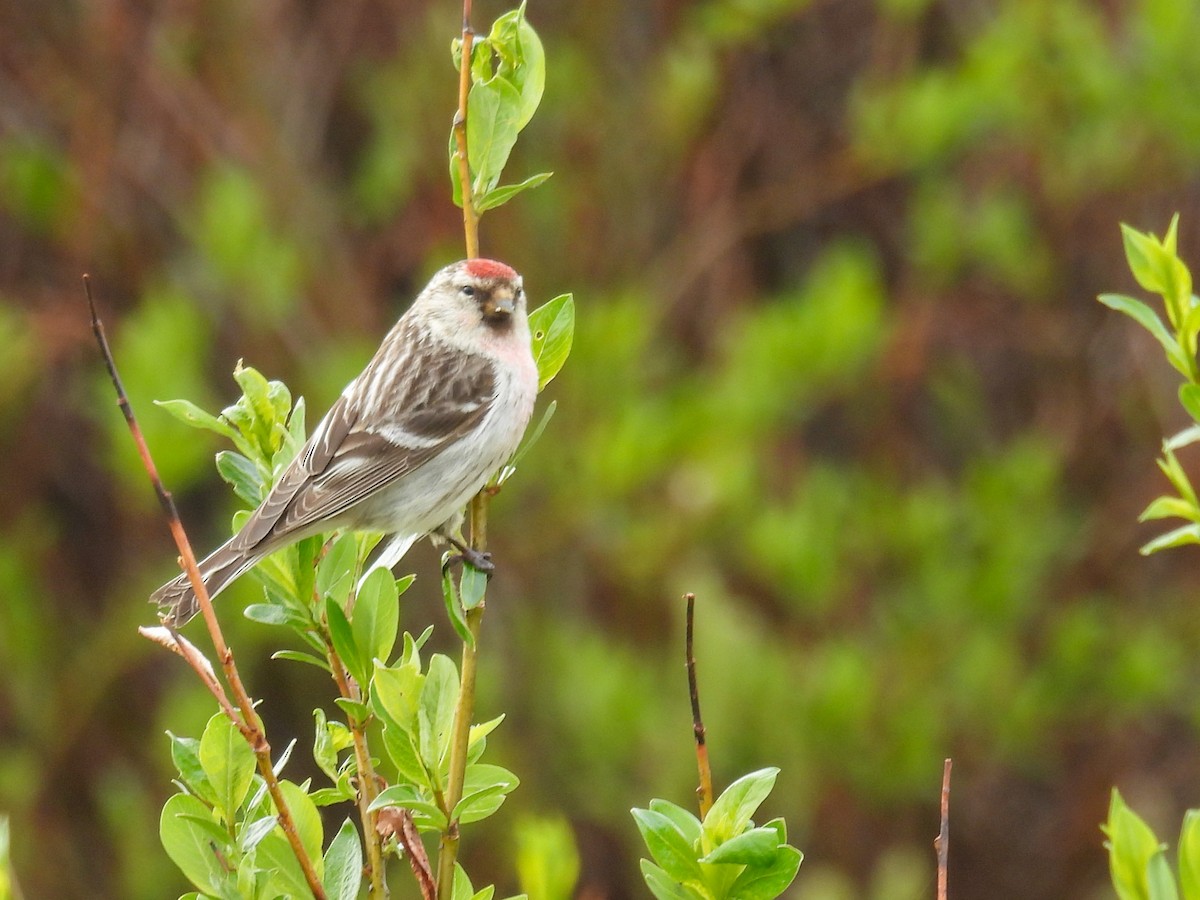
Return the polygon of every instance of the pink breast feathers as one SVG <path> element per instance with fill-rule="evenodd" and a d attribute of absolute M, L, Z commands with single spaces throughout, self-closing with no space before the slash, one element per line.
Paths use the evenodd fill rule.
<path fill-rule="evenodd" d="M 516 280 L 518 275 L 512 268 L 505 264 L 494 260 L 483 258 L 476 258 L 468 261 L 466 265 L 467 272 L 474 277 L 484 279 L 497 279 Z"/>

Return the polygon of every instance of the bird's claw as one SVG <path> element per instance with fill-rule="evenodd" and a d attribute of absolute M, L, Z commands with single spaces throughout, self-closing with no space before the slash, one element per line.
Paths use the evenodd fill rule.
<path fill-rule="evenodd" d="M 446 557 L 443 567 L 443 572 L 447 571 L 452 565 L 465 562 L 484 574 L 490 579 L 495 571 L 495 564 L 490 552 L 474 549 L 453 538 L 449 538 L 450 543 L 454 546 L 457 552 Z"/>

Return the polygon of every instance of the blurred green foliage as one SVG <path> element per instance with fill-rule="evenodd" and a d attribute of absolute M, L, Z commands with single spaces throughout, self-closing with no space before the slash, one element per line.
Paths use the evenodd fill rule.
<path fill-rule="evenodd" d="M 582 308 L 571 365 L 549 389 L 559 412 L 493 506 L 491 541 L 502 569 L 491 589 L 479 710 L 510 714 L 493 752 L 523 779 L 467 867 L 516 888 L 511 823 L 530 810 L 567 816 L 580 846 L 580 888 L 616 897 L 637 889 L 637 837 L 625 811 L 655 795 L 688 806 L 694 779 L 682 654 L 682 592 L 699 595 L 697 657 L 717 781 L 772 763 L 782 769 L 765 817 L 784 816 L 806 859 L 789 897 L 928 897 L 940 761 L 955 757 L 953 883 L 958 898 L 1087 896 L 1108 882 L 1095 831 L 1116 782 L 1137 809 L 1156 796 L 1165 824 L 1197 801 L 1195 559 L 1137 560 L 1134 514 L 1162 490 L 1146 449 L 1180 423 L 1174 392 L 1141 364 L 1157 347 L 1090 298 L 1127 284 L 1114 223 L 1156 228 L 1183 208 L 1182 255 L 1200 255 L 1188 208 L 1200 197 L 1200 116 L 1194 103 L 1200 7 L 1170 0 L 951 3 L 932 0 L 710 0 L 687 4 L 530 4 L 551 72 L 540 112 L 513 153 L 513 172 L 556 171 L 551 181 L 485 219 L 482 249 L 519 267 L 536 302 L 570 287 Z M 171 771 L 161 732 L 201 733 L 209 708 L 176 661 L 132 636 L 153 614 L 142 598 L 172 571 L 174 555 L 100 372 L 79 297 L 78 272 L 91 271 L 131 398 L 198 545 L 223 535 L 232 504 L 208 461 L 216 449 L 148 402 L 183 395 L 210 409 L 232 400 L 226 374 L 238 358 L 288 382 L 319 416 L 433 268 L 462 252 L 459 216 L 446 200 L 444 153 L 456 88 L 447 50 L 459 8 L 407 0 L 394 5 L 179 6 L 10 4 L 0 10 L 0 441 L 8 469 L 0 514 L 0 809 L 10 815 L 12 860 L 29 896 L 157 897 L 180 886 L 153 833 Z M 320 675 L 264 660 L 270 636 L 231 611 L 260 597 L 247 584 L 221 601 L 234 632 L 275 733 L 307 733 Z M 440 618 L 435 559 L 414 552 L 404 627 Z"/>

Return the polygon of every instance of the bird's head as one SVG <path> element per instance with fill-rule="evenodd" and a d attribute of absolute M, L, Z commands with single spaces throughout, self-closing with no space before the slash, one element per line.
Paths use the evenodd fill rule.
<path fill-rule="evenodd" d="M 506 264 L 489 259 L 475 258 L 454 263 L 435 275 L 428 292 L 436 297 L 444 318 L 463 329 L 482 324 L 489 331 L 506 332 L 512 329 L 514 322 L 524 318 L 526 309 L 522 277 Z"/>

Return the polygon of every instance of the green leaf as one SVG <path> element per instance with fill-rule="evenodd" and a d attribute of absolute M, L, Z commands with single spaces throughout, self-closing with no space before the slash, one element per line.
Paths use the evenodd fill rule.
<path fill-rule="evenodd" d="M 575 311 L 573 295 L 568 293 L 556 297 L 532 312 L 529 317 L 532 340 L 532 351 L 539 371 L 539 392 L 560 372 L 571 350 L 575 323 Z"/>
<path fill-rule="evenodd" d="M 496 75 L 511 81 L 521 94 L 518 115 L 518 130 L 523 129 L 532 118 L 538 107 L 544 90 L 545 78 L 545 54 L 540 38 L 527 20 L 525 13 L 526 5 L 523 1 L 519 8 L 501 15 L 494 23 L 487 41 L 499 59 Z"/>
<path fill-rule="evenodd" d="M 420 744 L 426 765 L 434 772 L 440 771 L 441 760 L 447 759 L 452 735 L 454 712 L 459 696 L 459 680 L 457 668 L 450 658 L 442 654 L 434 654 L 430 660 L 420 698 L 420 711 L 424 714 Z M 427 722 L 429 733 L 424 733 Z"/>
<path fill-rule="evenodd" d="M 304 627 L 309 624 L 306 619 L 288 607 L 278 603 L 257 603 L 250 604 L 243 610 L 243 614 L 246 618 L 263 624 L 274 625 L 282 625 L 294 627 Z"/>
<path fill-rule="evenodd" d="M 201 799 L 211 805 L 216 805 L 217 797 L 213 787 L 204 770 L 199 757 L 199 740 L 192 738 L 180 738 L 167 731 L 171 744 L 172 761 L 184 785 Z"/>
<path fill-rule="evenodd" d="M 313 756 L 318 766 L 335 784 L 338 778 L 337 765 L 337 749 L 330 731 L 324 710 L 320 708 L 314 709 L 315 729 Z"/>
<path fill-rule="evenodd" d="M 211 833 L 197 823 L 198 819 L 211 819 L 211 812 L 199 799 L 183 794 L 176 794 L 169 798 L 164 805 L 160 818 L 160 839 L 167 854 L 190 882 L 206 894 L 220 896 L 225 895 L 229 876 L 216 851 Z"/>
<path fill-rule="evenodd" d="M 216 468 L 221 478 L 233 487 L 236 495 L 253 507 L 259 506 L 265 493 L 262 477 L 256 465 L 241 454 L 230 450 L 222 450 L 216 456 Z"/>
<path fill-rule="evenodd" d="M 563 900 L 576 896 L 575 889 L 580 869 L 579 855 L 570 823 L 563 816 L 547 817 L 524 815 L 518 819 L 515 831 L 516 848 L 514 861 L 520 887 L 531 900 Z"/>
<path fill-rule="evenodd" d="M 262 839 L 255 851 L 255 863 L 263 868 L 271 870 L 268 882 L 268 889 L 265 896 L 293 898 L 307 898 L 312 896 L 312 892 L 289 843 L 280 828 L 276 827 L 272 832 Z M 324 865 L 319 858 L 316 862 Z"/>
<path fill-rule="evenodd" d="M 361 886 L 363 865 L 362 848 L 356 828 L 350 820 L 346 819 L 331 843 L 324 857 L 324 876 L 322 881 L 328 900 L 356 900 Z"/>
<path fill-rule="evenodd" d="M 211 717 L 200 740 L 197 756 L 213 788 L 217 809 L 227 824 L 236 821 L 236 814 L 251 785 L 256 765 L 254 752 L 235 726 L 223 712 Z"/>
<path fill-rule="evenodd" d="M 519 786 L 519 779 L 510 771 L 502 767 L 488 764 L 474 764 L 467 767 L 464 780 L 463 797 L 452 813 L 451 818 L 460 820 L 465 825 L 484 819 L 494 813 L 502 804 L 506 795 Z"/>
<path fill-rule="evenodd" d="M 214 432 L 236 442 L 240 436 L 234 428 L 225 421 L 201 409 L 193 403 L 184 399 L 154 401 L 155 405 L 160 407 L 182 422 L 196 428 Z"/>
<path fill-rule="evenodd" d="M 1120 226 L 1128 265 L 1138 284 L 1146 290 L 1161 294 L 1167 293 L 1168 282 L 1164 275 L 1165 260 L 1169 257 L 1164 248 L 1151 234 L 1140 232 L 1123 223 Z"/>
<path fill-rule="evenodd" d="M 468 748 L 472 747 L 479 741 L 483 739 L 493 731 L 505 718 L 505 713 L 500 715 L 486 722 L 473 725 L 469 728 Z"/>
<path fill-rule="evenodd" d="M 701 836 L 701 824 L 699 819 L 687 810 L 671 802 L 660 799 L 652 799 L 649 805 L 650 810 L 660 814 L 669 819 L 688 843 L 698 847 Z"/>
<path fill-rule="evenodd" d="M 1200 385 L 1188 383 L 1180 386 L 1179 391 L 1179 397 L 1181 404 L 1195 422 L 1200 422 Z"/>
<path fill-rule="evenodd" d="M 330 595 L 326 600 L 326 618 L 329 630 L 329 636 L 335 651 L 350 674 L 361 686 L 367 684 L 367 662 L 356 641 L 351 626 L 339 602 Z"/>
<path fill-rule="evenodd" d="M 697 857 L 697 850 L 694 845 L 688 842 L 668 817 L 651 810 L 634 808 L 632 814 L 647 847 L 656 862 L 671 878 L 680 883 L 702 879 L 702 872 Z"/>
<path fill-rule="evenodd" d="M 276 827 L 277 823 L 276 815 L 268 815 L 260 818 L 244 826 L 239 833 L 239 849 L 244 853 L 249 853 Z"/>
<path fill-rule="evenodd" d="M 1163 348 L 1171 365 L 1184 375 L 1189 374 L 1190 368 L 1184 352 L 1175 338 L 1168 330 L 1158 315 L 1145 302 L 1123 295 L 1107 293 L 1100 295 L 1098 299 L 1105 305 L 1131 317 L 1149 331 Z"/>
<path fill-rule="evenodd" d="M 658 900 L 709 900 L 708 896 L 671 879 L 663 869 L 648 860 L 643 859 L 640 864 L 644 880 L 651 891 Z"/>
<path fill-rule="evenodd" d="M 1166 518 L 1176 517 L 1194 521 L 1200 521 L 1200 511 L 1193 507 L 1181 498 L 1169 496 L 1159 496 L 1138 517 L 1139 522 Z"/>
<path fill-rule="evenodd" d="M 1165 474 L 1180 496 L 1194 506 L 1199 505 L 1196 494 L 1187 475 L 1183 469 L 1173 451 L 1164 445 L 1164 454 L 1157 462 L 1160 469 Z"/>
<path fill-rule="evenodd" d="M 704 863 L 746 865 L 762 867 L 771 865 L 779 848 L 779 834 L 774 828 L 759 827 L 748 830 L 719 845 L 699 861 Z"/>
<path fill-rule="evenodd" d="M 1151 858 L 1147 865 L 1147 883 L 1149 900 L 1178 900 L 1178 889 L 1174 876 L 1166 859 L 1165 846 Z"/>
<path fill-rule="evenodd" d="M 280 650 L 272 654 L 271 659 L 282 659 L 305 663 L 315 666 L 327 672 L 331 671 L 328 662 L 324 659 L 303 651 L 289 650 Z"/>
<path fill-rule="evenodd" d="M 447 615 L 455 631 L 461 640 L 468 646 L 474 647 L 474 638 L 465 620 L 462 605 L 449 568 L 447 564 L 452 553 L 448 551 L 442 556 L 442 593 Z"/>
<path fill-rule="evenodd" d="M 343 697 L 338 697 L 334 699 L 334 703 L 347 714 L 350 720 L 356 723 L 367 723 L 371 718 L 371 708 L 368 704 Z"/>
<path fill-rule="evenodd" d="M 1139 549 L 1139 554 L 1147 556 L 1165 549 L 1169 549 L 1191 544 L 1200 544 L 1200 525 L 1192 523 L 1178 528 L 1168 532 L 1148 542 Z"/>
<path fill-rule="evenodd" d="M 1178 856 L 1178 863 L 1180 883 L 1184 900 L 1200 900 L 1200 810 L 1192 809 L 1185 813 L 1179 839 Z"/>
<path fill-rule="evenodd" d="M 399 614 L 399 594 L 396 581 L 387 568 L 376 568 L 367 575 L 357 593 L 351 623 L 354 640 L 366 663 L 376 658 L 385 663 L 392 654 L 398 632 Z"/>
<path fill-rule="evenodd" d="M 386 724 L 383 731 L 384 749 L 401 777 L 415 784 L 428 788 L 433 787 L 427 768 L 421 757 L 418 746 L 417 736 L 413 731 L 393 723 Z"/>
<path fill-rule="evenodd" d="M 552 176 L 553 172 L 544 172 L 533 175 L 519 183 L 496 187 L 475 199 L 477 213 L 481 214 L 486 211 L 503 205 L 517 195 L 525 191 L 539 186 Z"/>
<path fill-rule="evenodd" d="M 377 661 L 374 665 L 371 694 L 371 703 L 385 720 L 407 729 L 415 729 L 417 723 L 416 719 L 424 678 L 419 668 L 419 659 L 388 667 Z"/>
<path fill-rule="evenodd" d="M 353 585 L 357 566 L 357 540 L 353 533 L 347 532 L 336 539 L 318 566 L 316 581 L 316 591 L 321 598 L 334 597 L 343 607 Z"/>
<path fill-rule="evenodd" d="M 716 847 L 741 833 L 746 827 L 754 813 L 773 788 L 779 769 L 770 766 L 736 779 L 717 799 L 703 821 L 703 832 L 708 846 Z"/>
<path fill-rule="evenodd" d="M 1120 900 L 1145 900 L 1149 897 L 1148 868 L 1151 858 L 1160 852 L 1163 847 L 1145 822 L 1125 804 L 1118 791 L 1114 788 L 1111 795 L 1108 819 L 1101 829 L 1109 839 L 1104 843 L 1109 852 L 1110 873 L 1113 885 Z"/>
<path fill-rule="evenodd" d="M 797 849 L 788 845 L 778 847 L 774 862 L 765 868 L 751 867 L 743 871 L 729 888 L 728 896 L 740 900 L 773 900 L 783 894 L 794 879 L 802 862 L 803 854 Z"/>
<path fill-rule="evenodd" d="M 476 608 L 484 601 L 488 582 L 488 578 L 486 574 L 478 569 L 468 561 L 464 560 L 459 584 L 462 601 L 462 608 L 467 611 Z"/>

